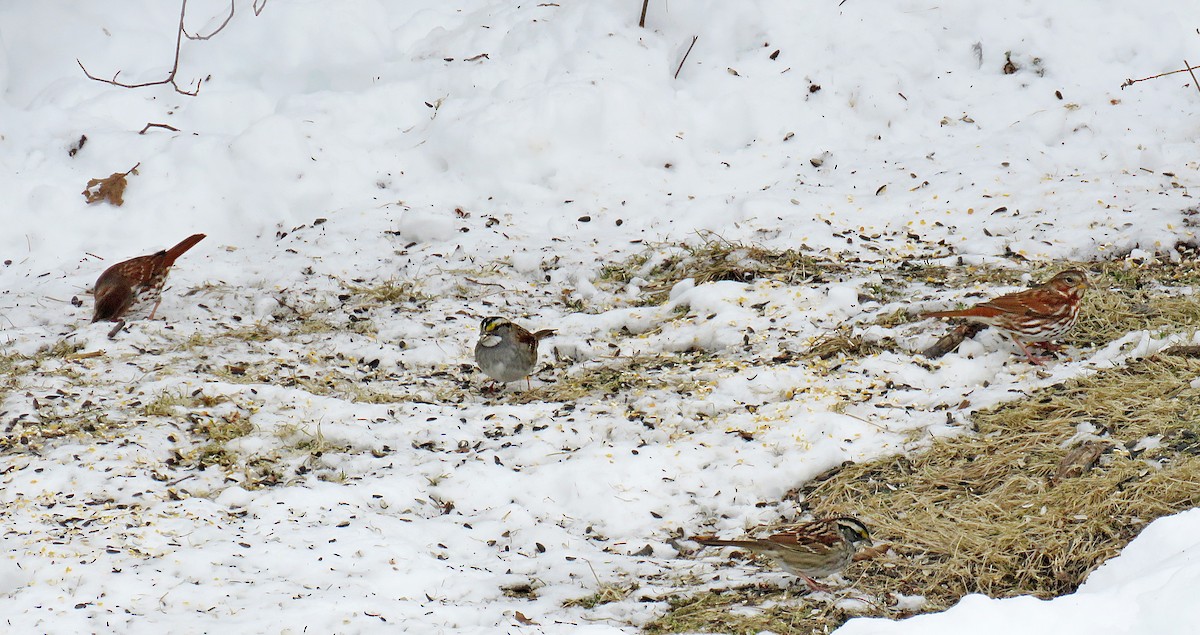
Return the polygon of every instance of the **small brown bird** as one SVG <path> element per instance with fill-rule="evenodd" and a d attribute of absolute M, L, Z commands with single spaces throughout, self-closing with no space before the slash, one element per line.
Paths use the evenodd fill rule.
<path fill-rule="evenodd" d="M 941 317 L 960 317 L 995 327 L 1008 334 L 1026 355 L 1032 364 L 1041 365 L 1044 360 L 1031 354 L 1026 344 L 1048 343 L 1043 348 L 1054 348 L 1050 341 L 1064 334 L 1076 324 L 1083 295 L 1089 284 L 1086 274 L 1082 271 L 1073 269 L 1059 273 L 1045 283 L 1026 290 L 1007 294 L 979 304 L 969 309 L 925 313 L 922 318 Z"/>
<path fill-rule="evenodd" d="M 161 294 L 169 270 L 177 258 L 204 238 L 206 234 L 194 234 L 173 247 L 150 255 L 136 257 L 113 265 L 104 271 L 97 280 L 94 291 L 95 304 L 92 322 L 103 321 L 119 321 L 133 308 L 143 309 L 146 304 L 154 302 L 148 318 L 153 318 L 161 300 Z"/>
<path fill-rule="evenodd" d="M 803 579 L 812 590 L 829 591 L 828 587 L 817 582 L 813 578 L 830 576 L 843 570 L 852 562 L 860 543 L 869 543 L 871 539 L 867 527 L 860 521 L 851 517 L 837 517 L 816 520 L 790 526 L 784 531 L 760 539 L 724 540 L 708 536 L 699 536 L 691 539 L 705 546 L 726 546 L 742 548 L 758 554 L 770 556 L 786 571 Z"/>

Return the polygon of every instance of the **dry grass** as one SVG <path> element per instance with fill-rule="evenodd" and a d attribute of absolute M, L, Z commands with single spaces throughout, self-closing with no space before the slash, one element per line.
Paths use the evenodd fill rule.
<path fill-rule="evenodd" d="M 681 394 L 693 394 L 710 386 L 712 382 L 697 379 L 691 374 L 703 363 L 705 370 L 715 370 L 723 364 L 712 353 L 690 353 L 621 357 L 603 365 L 589 366 L 561 377 L 551 384 L 507 395 L 505 400 L 511 403 L 572 402 L 587 398 L 605 398 L 624 393 L 654 390 L 671 390 Z"/>
<path fill-rule="evenodd" d="M 844 327 L 823 335 L 811 344 L 805 355 L 825 360 L 837 357 L 844 357 L 861 358 L 889 350 L 896 350 L 899 348 L 893 340 L 869 341 L 849 327 Z"/>
<path fill-rule="evenodd" d="M 876 541 L 893 545 L 891 553 L 851 567 L 853 595 L 865 595 L 878 605 L 871 613 L 894 618 L 907 615 L 892 608 L 892 592 L 926 597 L 925 611 L 944 610 L 969 592 L 1001 597 L 1029 594 L 1047 598 L 1071 592 L 1098 566 L 1115 555 L 1151 521 L 1200 504 L 1200 391 L 1189 384 L 1200 372 L 1200 360 L 1163 355 L 1038 391 L 1026 399 L 976 414 L 977 433 L 934 441 L 926 452 L 843 467 L 802 487 L 794 495 L 812 503 L 814 515 L 852 514 L 869 523 Z M 648 632 L 692 631 L 806 633 L 831 630 L 850 617 L 819 602 L 790 600 L 782 590 L 751 596 L 737 592 L 709 592 L 695 596 L 673 598 L 671 612 L 649 626 Z M 1095 434 L 1116 445 L 1093 467 L 1074 477 L 1052 482 L 1062 460 L 1080 440 L 1070 443 L 1082 423 L 1095 426 Z M 734 611 L 735 607 L 756 606 L 767 600 L 786 603 L 788 610 Z M 1159 439 L 1143 452 L 1138 441 Z M 821 618 L 799 620 L 817 610 Z"/>
<path fill-rule="evenodd" d="M 0 353 L 0 403 L 2 405 L 8 394 L 17 384 L 17 379 L 21 373 L 21 368 L 22 364 L 25 360 L 24 356 L 10 352 Z"/>
<path fill-rule="evenodd" d="M 143 404 L 143 414 L 147 416 L 160 416 L 169 417 L 177 414 L 179 408 L 186 410 L 201 408 L 209 408 L 230 400 L 225 395 L 209 395 L 199 390 L 188 392 L 181 390 L 163 390 L 151 401 Z"/>
<path fill-rule="evenodd" d="M 1147 285 L 1139 285 L 1126 288 L 1101 287 L 1107 280 L 1102 279 L 1093 283 L 1096 287 L 1085 296 L 1080 320 L 1066 338 L 1070 343 L 1081 346 L 1102 346 L 1132 331 L 1143 330 L 1174 332 L 1200 329 L 1200 296 L 1168 294 L 1161 290 Z"/>
<path fill-rule="evenodd" d="M 659 245 L 654 247 L 654 251 L 674 250 L 675 254 L 654 263 L 648 254 L 637 254 L 624 262 L 608 265 L 602 269 L 596 282 L 601 286 L 625 285 L 636 278 L 643 279 L 641 305 L 656 305 L 665 302 L 670 291 L 678 282 L 691 278 L 698 284 L 729 280 L 741 282 L 750 282 L 761 279 L 773 279 L 785 284 L 819 283 L 827 273 L 847 271 L 846 266 L 828 259 L 822 259 L 794 250 L 775 250 L 760 246 L 729 241 L 711 233 L 704 233 L 699 244 Z"/>
<path fill-rule="evenodd" d="M 389 305 L 411 303 L 423 305 L 433 298 L 424 293 L 417 284 L 411 281 L 396 279 L 392 278 L 375 284 L 366 284 L 365 281 L 357 280 L 345 286 L 351 297 L 356 296 L 360 298 L 362 303 L 368 305 Z M 342 296 L 338 298 L 346 302 L 352 298 Z"/>
<path fill-rule="evenodd" d="M 1200 499 L 1200 392 L 1188 384 L 1200 371 L 1199 361 L 1165 356 L 1037 392 L 1029 399 L 977 414 L 978 434 L 936 441 L 930 450 L 913 458 L 898 457 L 844 468 L 805 492 L 823 510 L 853 510 L 873 525 L 877 539 L 894 544 L 896 557 L 869 563 L 857 587 L 874 595 L 893 591 L 927 596 L 931 610 L 943 609 L 968 592 L 1001 597 L 1030 594 L 1045 598 L 1073 591 L 1094 568 L 1113 556 L 1151 520 L 1196 506 Z M 1052 486 L 1050 479 L 1069 450 L 1067 442 L 1085 422 L 1098 427 L 1097 434 L 1116 443 L 1118 449 L 1101 457 L 1101 464 L 1080 476 Z M 1162 446 L 1143 452 L 1129 452 L 1141 440 L 1161 436 Z"/>
<path fill-rule="evenodd" d="M 190 429 L 192 433 L 207 439 L 214 443 L 222 444 L 231 440 L 249 435 L 254 429 L 249 417 L 243 416 L 240 412 L 236 411 L 231 414 L 216 418 L 204 418 L 197 421 Z"/>
<path fill-rule="evenodd" d="M 644 631 L 651 635 L 670 633 L 719 633 L 731 635 L 755 635 L 765 632 L 802 634 L 807 635 L 832 632 L 832 624 L 840 624 L 854 616 L 831 604 L 807 604 L 800 606 L 794 601 L 798 599 L 789 592 L 770 587 L 743 587 L 743 588 L 714 591 L 686 597 L 674 597 L 667 600 L 670 608 L 665 616 L 646 625 Z"/>
<path fill-rule="evenodd" d="M 631 593 L 639 588 L 638 584 L 634 583 L 628 585 L 602 584 L 596 592 L 590 595 L 569 600 L 562 604 L 567 607 L 577 606 L 587 609 L 591 609 L 601 605 L 626 599 Z"/>
<path fill-rule="evenodd" d="M 1004 597 L 1027 594 L 1048 598 L 1074 591 L 1091 571 L 1115 555 L 1152 520 L 1200 505 L 1200 391 L 1189 384 L 1200 372 L 1200 360 L 1162 355 L 1035 392 L 1029 398 L 975 414 L 976 432 L 934 441 L 926 452 L 842 467 L 798 489 L 793 495 L 812 504 L 814 515 L 852 514 L 867 520 L 878 543 L 892 544 L 891 552 L 855 565 L 847 573 L 854 587 L 840 594 L 868 599 L 865 613 L 898 619 L 912 612 L 895 608 L 895 593 L 925 596 L 924 611 L 944 610 L 969 592 Z M 1186 332 L 1200 330 L 1200 300 L 1177 287 L 1200 281 L 1200 271 L 1194 263 L 1177 266 L 1131 266 L 1125 263 L 1061 264 L 1032 272 L 1038 282 L 1071 265 L 1088 270 L 1094 287 L 1067 342 L 1087 348 L 1100 347 L 1133 331 Z M 796 597 L 781 589 L 743 588 L 669 597 L 670 611 L 646 627 L 647 632 L 828 633 L 851 617 L 842 605 Z M 900 270 L 909 281 L 962 285 L 1019 285 L 1022 271 L 980 267 L 969 271 L 911 265 Z M 860 356 L 877 352 L 852 333 L 836 332 L 814 344 L 809 354 Z M 1097 436 L 1108 449 L 1095 464 L 1078 468 L 1076 476 L 1055 479 L 1071 451 Z M 1082 424 L 1094 426 L 1094 437 L 1075 437 Z M 887 321 L 903 322 L 903 316 L 888 316 Z M 1138 442 L 1151 441 L 1144 452 Z"/>

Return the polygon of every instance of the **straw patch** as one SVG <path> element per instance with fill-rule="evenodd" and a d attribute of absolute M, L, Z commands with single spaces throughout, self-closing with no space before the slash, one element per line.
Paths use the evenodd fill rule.
<path fill-rule="evenodd" d="M 934 440 L 925 452 L 840 467 L 789 494 L 811 505 L 814 516 L 853 515 L 867 522 L 877 545 L 890 544 L 890 551 L 851 566 L 845 574 L 851 586 L 837 591 L 839 597 L 865 600 L 864 614 L 900 618 L 914 613 L 944 610 L 971 592 L 1002 598 L 1028 594 L 1047 599 L 1074 591 L 1092 570 L 1116 554 L 1151 521 L 1200 505 L 1200 390 L 1190 384 L 1200 373 L 1200 359 L 1163 355 L 1037 391 L 1025 399 L 975 414 L 976 433 Z M 740 592 L 716 591 L 670 597 L 671 611 L 648 627 L 649 632 L 693 631 L 807 633 L 833 629 L 851 617 L 821 596 L 794 601 L 786 591 L 772 590 L 752 597 Z M 1099 450 L 1080 464 L 1078 449 L 1087 444 Z M 755 608 L 783 603 L 787 610 Z"/>
<path fill-rule="evenodd" d="M 598 286 L 636 284 L 642 292 L 638 305 L 658 305 L 666 301 L 672 287 L 682 280 L 693 279 L 697 285 L 717 281 L 750 282 L 761 279 L 771 279 L 786 284 L 820 283 L 826 274 L 849 270 L 843 264 L 809 255 L 793 249 L 777 250 L 755 245 L 729 241 L 711 233 L 704 233 L 699 244 L 656 245 L 653 253 L 666 255 L 653 257 L 647 254 L 638 254 L 621 263 L 609 264 L 600 273 L 597 280 Z"/>
<path fill-rule="evenodd" d="M 584 398 L 607 398 L 616 395 L 658 390 L 672 391 L 678 394 L 690 395 L 709 390 L 714 382 L 696 377 L 695 372 L 700 369 L 708 372 L 734 364 L 719 360 L 710 353 L 698 352 L 666 355 L 644 355 L 619 358 L 603 365 L 589 366 L 563 376 L 551 384 L 504 396 L 504 400 L 511 403 L 573 402 Z"/>

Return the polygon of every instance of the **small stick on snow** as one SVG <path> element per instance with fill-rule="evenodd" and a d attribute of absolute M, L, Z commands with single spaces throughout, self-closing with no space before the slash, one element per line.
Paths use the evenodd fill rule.
<path fill-rule="evenodd" d="M 674 75 L 674 78 L 677 79 L 682 67 L 689 55 L 697 40 L 698 40 L 698 36 L 693 36 L 692 41 L 690 45 L 685 54 L 681 60 Z"/>
<path fill-rule="evenodd" d="M 1191 67 L 1185 63 L 1185 68 L 1172 71 L 1138 79 L 1128 79 L 1121 85 L 1121 89 L 1139 82 L 1156 79 L 1170 75 L 1183 72 L 1191 72 L 1195 68 L 1200 68 L 1200 67 Z"/>
<path fill-rule="evenodd" d="M 486 286 L 494 286 L 499 287 L 502 289 L 506 288 L 502 284 L 498 283 L 488 282 L 474 279 L 469 277 L 465 277 L 464 279 L 469 282 L 479 285 Z"/>
<path fill-rule="evenodd" d="M 77 360 L 88 359 L 103 356 L 106 352 L 103 350 L 96 350 L 83 353 L 78 353 L 69 355 L 65 358 L 73 361 Z"/>
<path fill-rule="evenodd" d="M 164 487 L 172 487 L 184 481 L 196 476 L 195 474 L 191 474 L 183 477 L 181 477 L 166 483 Z"/>
<path fill-rule="evenodd" d="M 1194 72 L 1194 68 L 1185 59 L 1184 64 L 1192 78 L 1194 87 L 1200 92 L 1200 83 L 1197 83 L 1197 78 Z"/>
<path fill-rule="evenodd" d="M 643 3 L 639 23 L 639 27 L 645 28 L 645 23 L 649 0 L 643 0 Z"/>
<path fill-rule="evenodd" d="M 951 351 L 955 350 L 962 341 L 975 335 L 986 326 L 978 323 L 966 323 L 956 327 L 923 352 L 924 356 L 929 359 L 935 359 L 943 356 Z"/>
<path fill-rule="evenodd" d="M 166 124 L 154 123 L 147 123 L 143 129 L 137 134 L 143 135 L 151 128 L 162 128 L 177 132 L 180 130 L 172 126 Z"/>

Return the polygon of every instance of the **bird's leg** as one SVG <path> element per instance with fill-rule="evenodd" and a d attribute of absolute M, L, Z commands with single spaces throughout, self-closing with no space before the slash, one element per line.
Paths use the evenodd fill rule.
<path fill-rule="evenodd" d="M 156 312 L 161 302 L 161 296 L 160 294 L 157 300 L 156 300 L 153 308 L 152 309 L 148 318 L 149 320 L 153 320 Z"/>
<path fill-rule="evenodd" d="M 1044 359 L 1033 355 L 1026 345 L 1015 336 L 1011 336 L 1011 338 L 1020 348 L 1026 355 L 1031 364 L 1040 366 L 1043 365 Z"/>
<path fill-rule="evenodd" d="M 808 576 L 802 574 L 801 577 L 812 591 L 829 592 L 832 590 L 829 586 L 820 583 Z"/>
<path fill-rule="evenodd" d="M 1064 346 L 1048 341 L 1043 341 L 1041 342 L 1031 342 L 1029 346 L 1038 348 L 1046 351 L 1055 352 L 1063 350 Z"/>

